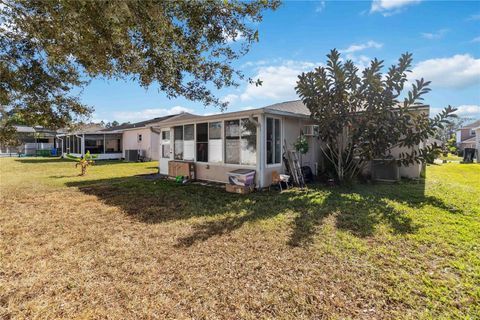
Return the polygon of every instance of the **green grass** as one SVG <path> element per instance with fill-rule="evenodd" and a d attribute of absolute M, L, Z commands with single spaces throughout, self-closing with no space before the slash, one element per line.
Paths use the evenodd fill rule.
<path fill-rule="evenodd" d="M 0 317 L 39 318 L 134 318 L 284 318 L 369 319 L 376 318 L 409 319 L 478 319 L 480 313 L 480 164 L 450 164 L 428 166 L 426 183 L 404 182 L 392 185 L 359 185 L 349 188 L 314 186 L 305 191 L 298 190 L 261 192 L 245 196 L 227 193 L 220 188 L 195 184 L 182 186 L 169 181 L 150 179 L 143 175 L 156 172 L 156 163 L 137 163 L 105 162 L 90 168 L 86 176 L 80 177 L 72 162 L 45 158 L 0 159 Z"/>
<path fill-rule="evenodd" d="M 462 161 L 463 159 L 463 157 L 458 156 L 454 154 L 448 153 L 447 157 L 442 154 L 437 158 L 441 160 L 456 161 Z"/>

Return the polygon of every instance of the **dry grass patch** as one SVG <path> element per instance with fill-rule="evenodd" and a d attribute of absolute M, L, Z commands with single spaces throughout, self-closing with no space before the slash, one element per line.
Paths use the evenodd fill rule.
<path fill-rule="evenodd" d="M 86 177 L 77 177 L 71 163 L 46 159 L 0 159 L 1 172 L 0 231 L 0 318 L 206 318 L 210 319 L 307 318 L 325 319 L 346 318 L 364 319 L 473 318 L 480 317 L 480 249 L 480 201 L 477 196 L 480 186 L 470 184 L 471 178 L 480 175 L 480 167 L 451 164 L 429 167 L 427 184 L 363 186 L 348 189 L 311 188 L 307 193 L 301 191 L 258 193 L 244 197 L 230 194 L 216 188 L 194 185 L 180 186 L 170 182 L 149 180 L 135 175 L 155 172 L 155 163 L 136 164 L 110 163 L 92 167 Z"/>

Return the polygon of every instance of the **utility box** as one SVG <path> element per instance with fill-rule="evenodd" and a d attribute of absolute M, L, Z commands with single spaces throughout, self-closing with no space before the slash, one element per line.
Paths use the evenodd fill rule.
<path fill-rule="evenodd" d="M 178 161 L 174 160 L 176 161 L 169 161 L 168 164 L 168 172 L 169 176 L 173 177 L 182 176 L 186 177 L 190 180 L 194 180 L 195 178 L 195 164 L 192 162 L 182 161 Z"/>
<path fill-rule="evenodd" d="M 388 181 L 394 182 L 400 180 L 400 172 L 399 167 L 394 159 L 374 159 L 371 164 L 372 168 L 371 172 L 372 180 L 377 181 L 385 181 L 390 182 Z"/>

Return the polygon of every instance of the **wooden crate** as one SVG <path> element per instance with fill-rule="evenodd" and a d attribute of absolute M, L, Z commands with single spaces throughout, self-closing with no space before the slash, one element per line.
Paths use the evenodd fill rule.
<path fill-rule="evenodd" d="M 226 184 L 226 191 L 232 193 L 244 194 L 248 194 L 252 192 L 254 187 L 253 185 L 251 186 L 242 186 L 230 184 Z"/>
<path fill-rule="evenodd" d="M 193 162 L 179 161 L 169 161 L 168 166 L 168 170 L 169 176 L 173 177 L 180 176 L 188 177 L 188 179 L 193 180 L 195 179 L 195 166 Z"/>

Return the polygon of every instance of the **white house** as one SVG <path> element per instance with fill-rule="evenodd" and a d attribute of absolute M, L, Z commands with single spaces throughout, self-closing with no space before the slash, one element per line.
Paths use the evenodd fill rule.
<path fill-rule="evenodd" d="M 160 122 L 157 129 L 161 132 L 159 170 L 160 174 L 169 174 L 169 162 L 173 160 L 191 162 L 195 163 L 195 178 L 202 180 L 224 182 L 228 181 L 228 172 L 237 169 L 245 169 L 256 170 L 256 186 L 261 188 L 269 186 L 272 181 L 272 172 L 285 173 L 285 167 L 282 157 L 285 149 L 292 150 L 297 139 L 302 133 L 313 133 L 314 123 L 310 117 L 310 112 L 302 102 L 298 100 L 280 103 L 257 109 L 203 116 L 184 113 Z M 308 153 L 302 157 L 302 165 L 309 166 L 315 175 L 323 165 L 323 161 L 319 145 L 321 141 L 314 133 L 307 136 L 309 147 Z M 423 164 L 415 164 L 410 166 L 399 168 L 399 176 L 413 178 L 421 177 Z M 420 106 L 411 112 L 429 112 L 429 106 Z M 398 149 L 393 152 L 394 156 L 405 150 Z"/>
<path fill-rule="evenodd" d="M 160 132 L 153 127 L 160 124 L 159 123 L 172 117 L 171 115 L 169 116 L 160 117 L 144 121 L 115 127 L 102 130 L 104 132 L 122 132 L 122 157 L 127 159 L 127 153 L 130 149 L 136 151 L 142 159 L 147 161 L 152 160 L 159 160 Z"/>

